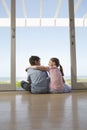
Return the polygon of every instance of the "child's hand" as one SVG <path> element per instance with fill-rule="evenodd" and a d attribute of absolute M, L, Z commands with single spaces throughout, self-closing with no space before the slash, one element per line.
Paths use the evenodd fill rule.
<path fill-rule="evenodd" d="M 25 70 L 27 72 L 29 68 L 28 66 Z"/>

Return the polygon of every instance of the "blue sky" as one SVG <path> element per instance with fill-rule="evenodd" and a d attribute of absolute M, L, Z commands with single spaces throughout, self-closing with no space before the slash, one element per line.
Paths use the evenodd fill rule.
<path fill-rule="evenodd" d="M 60 63 L 61 63 L 64 69 L 65 76 L 70 75 L 70 51 L 69 28 L 67 27 L 47 27 L 49 28 L 43 27 L 27 27 L 29 28 L 24 27 L 22 28 L 16 28 L 16 76 L 19 77 L 26 77 L 26 73 L 24 70 L 28 65 L 28 60 L 31 55 L 37 55 L 41 57 L 41 62 L 43 65 L 47 65 L 51 57 L 57 57 L 60 59 Z M 76 35 L 76 48 L 77 54 L 76 52 L 77 64 L 77 74 L 80 75 L 87 75 L 87 70 L 86 72 L 87 67 L 87 63 L 86 59 L 87 55 L 87 43 L 86 45 L 87 40 L 86 35 L 87 37 L 87 28 L 83 27 L 79 28 L 77 28 L 75 29 Z M 10 28 L 0 28 L 0 40 L 2 44 L 1 43 L 0 52 L 0 62 L 1 60 L 0 67 L 0 77 L 6 76 L 10 75 Z M 54 17 L 56 9 L 58 2 L 58 0 L 43 0 L 43 9 L 42 14 L 43 18 L 50 18 Z M 40 0 L 25 0 L 26 8 L 28 13 L 27 14 L 28 17 L 35 18 L 39 18 L 40 12 L 39 13 Z M 83 0 L 83 1 L 75 15 L 75 17 L 82 17 L 87 11 L 87 0 Z M 63 0 L 61 9 L 59 15 L 59 17 L 68 17 L 68 0 Z M 21 3 L 21 0 L 18 0 L 16 4 L 16 17 L 24 17 L 23 14 Z M 0 18 L 6 18 L 7 16 L 2 5 L 1 0 L 0 1 Z M 6 0 L 7 3 L 10 10 L 10 0 Z M 75 0 L 74 2 L 75 4 L 77 0 Z"/>

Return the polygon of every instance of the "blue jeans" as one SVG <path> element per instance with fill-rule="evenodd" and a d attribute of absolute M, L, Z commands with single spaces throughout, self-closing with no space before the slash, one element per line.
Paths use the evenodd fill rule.
<path fill-rule="evenodd" d="M 26 81 L 22 80 L 24 81 L 21 81 L 21 86 L 24 90 L 29 91 L 31 91 L 31 84 Z"/>
<path fill-rule="evenodd" d="M 64 93 L 72 92 L 70 91 L 72 90 L 71 86 L 66 85 L 68 84 L 64 84 Z"/>

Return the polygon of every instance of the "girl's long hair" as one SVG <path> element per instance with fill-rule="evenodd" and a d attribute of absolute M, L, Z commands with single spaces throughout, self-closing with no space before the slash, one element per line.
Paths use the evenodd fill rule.
<path fill-rule="evenodd" d="M 64 76 L 63 67 L 62 67 L 58 58 L 51 58 L 51 61 L 56 63 L 54 64 L 59 68 L 62 75 L 63 76 Z"/>

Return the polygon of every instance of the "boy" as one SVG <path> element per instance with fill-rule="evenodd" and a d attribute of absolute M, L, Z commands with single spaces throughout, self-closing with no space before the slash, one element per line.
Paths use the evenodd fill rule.
<path fill-rule="evenodd" d="M 33 93 L 48 93 L 49 91 L 49 80 L 50 82 L 48 75 L 46 71 L 43 71 L 31 68 L 28 68 L 26 69 L 27 73 L 27 81 L 22 81 L 21 84 L 22 88 L 27 89 L 25 90 L 29 90 Z M 36 66 L 34 65 L 40 66 L 40 58 L 37 56 L 32 56 L 29 58 L 29 62 L 31 66 Z"/>

